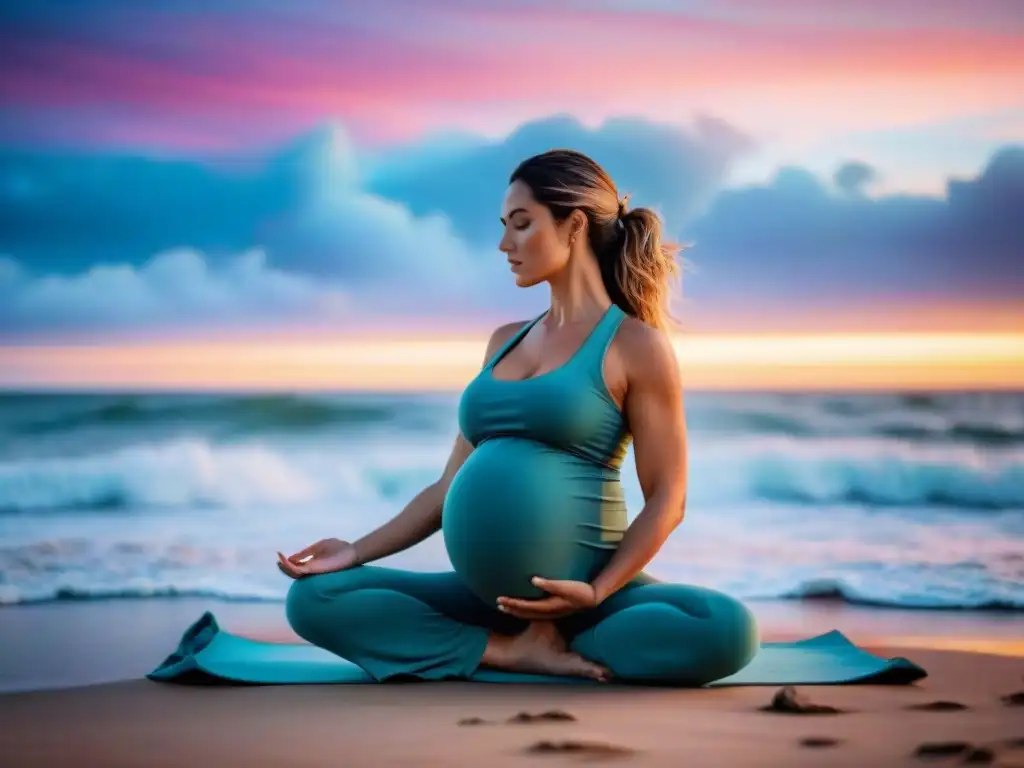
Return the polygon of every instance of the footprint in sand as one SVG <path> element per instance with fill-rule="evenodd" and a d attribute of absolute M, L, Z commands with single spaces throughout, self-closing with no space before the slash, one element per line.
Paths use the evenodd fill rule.
<path fill-rule="evenodd" d="M 549 710 L 537 713 L 522 711 L 507 719 L 506 723 L 523 724 L 549 722 L 576 722 L 577 718 L 570 713 L 560 710 Z M 492 724 L 492 721 L 476 716 L 459 719 L 458 726 L 471 726 Z"/>
<path fill-rule="evenodd" d="M 576 717 L 570 713 L 560 710 L 549 710 L 539 713 L 533 713 L 522 711 L 509 718 L 506 722 L 519 724 L 545 722 L 573 722 L 578 721 Z"/>
<path fill-rule="evenodd" d="M 972 747 L 964 756 L 961 763 L 967 765 L 988 765 L 994 763 L 997 754 L 991 748 L 985 747 Z"/>
<path fill-rule="evenodd" d="M 562 740 L 545 740 L 536 742 L 525 749 L 528 754 L 570 754 L 582 757 L 602 758 L 625 757 L 634 755 L 637 751 L 631 748 L 605 741 L 581 739 L 566 739 Z"/>
<path fill-rule="evenodd" d="M 1001 697 L 1001 701 L 1007 706 L 1024 706 L 1024 689 Z"/>
<path fill-rule="evenodd" d="M 1024 706 L 1024 691 L 1018 691 L 1005 696 L 1001 697 L 1002 702 L 1007 706 Z"/>
<path fill-rule="evenodd" d="M 458 721 L 458 725 L 463 726 L 468 726 L 483 725 L 488 724 L 491 722 L 479 717 L 474 716 L 461 719 Z"/>
<path fill-rule="evenodd" d="M 839 714 L 847 711 L 830 706 L 815 704 L 791 686 L 785 686 L 777 691 L 768 705 L 760 708 L 761 711 L 791 714 L 810 715 Z"/>
<path fill-rule="evenodd" d="M 934 760 L 955 757 L 961 757 L 959 764 L 986 765 L 993 763 L 996 756 L 994 751 L 987 747 L 979 747 L 966 742 L 953 741 L 951 742 L 926 742 L 919 745 L 914 752 L 914 757 L 924 760 Z"/>
<path fill-rule="evenodd" d="M 905 709 L 912 710 L 934 712 L 947 712 L 968 710 L 967 706 L 959 702 L 939 700 L 930 702 L 917 704 L 908 705 Z"/>
<path fill-rule="evenodd" d="M 812 736 L 801 739 L 800 744 L 802 747 L 811 748 L 825 748 L 839 746 L 842 742 L 836 738 Z"/>

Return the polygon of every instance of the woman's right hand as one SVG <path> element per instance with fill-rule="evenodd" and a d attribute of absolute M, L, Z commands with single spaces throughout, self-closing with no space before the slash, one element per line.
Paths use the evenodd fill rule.
<path fill-rule="evenodd" d="M 334 538 L 329 538 L 320 541 L 286 558 L 281 552 L 277 552 L 279 559 L 278 566 L 281 571 L 290 577 L 294 578 L 349 569 L 357 564 L 357 555 L 354 544 Z"/>

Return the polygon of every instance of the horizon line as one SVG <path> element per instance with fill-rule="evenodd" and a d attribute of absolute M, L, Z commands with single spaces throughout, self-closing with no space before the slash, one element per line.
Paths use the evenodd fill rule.
<path fill-rule="evenodd" d="M 29 388 L 107 388 L 186 391 L 241 390 L 448 392 L 462 389 L 480 370 L 484 362 L 485 339 L 455 340 L 440 338 L 429 340 L 341 340 L 304 343 L 218 342 L 117 345 L 0 347 L 0 389 Z M 672 337 L 685 389 L 721 391 L 738 390 L 805 391 L 910 389 L 920 391 L 985 390 L 1012 391 L 1024 388 L 1024 333 L 922 333 L 726 334 Z"/>

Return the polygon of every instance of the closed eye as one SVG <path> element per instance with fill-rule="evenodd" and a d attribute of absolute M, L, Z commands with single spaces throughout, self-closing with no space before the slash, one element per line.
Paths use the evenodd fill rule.
<path fill-rule="evenodd" d="M 518 207 L 508 213 L 507 217 L 500 217 L 500 220 L 503 226 L 507 226 L 507 221 L 511 221 L 515 219 L 516 214 L 524 214 L 527 212 L 525 208 Z M 516 227 L 518 230 L 524 227 Z"/>

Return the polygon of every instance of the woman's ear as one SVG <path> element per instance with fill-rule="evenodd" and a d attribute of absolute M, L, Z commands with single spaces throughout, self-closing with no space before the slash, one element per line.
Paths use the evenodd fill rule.
<path fill-rule="evenodd" d="M 586 238 L 587 234 L 588 220 L 586 214 L 581 210 L 577 208 L 572 211 L 569 218 L 570 229 L 569 230 L 570 237 L 581 242 Z"/>

